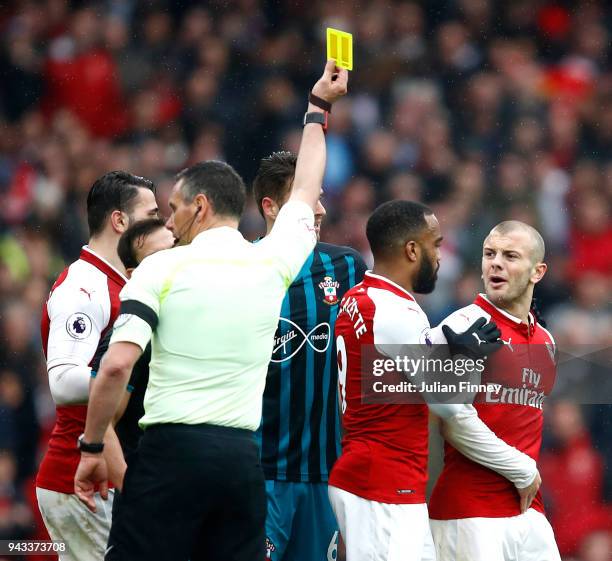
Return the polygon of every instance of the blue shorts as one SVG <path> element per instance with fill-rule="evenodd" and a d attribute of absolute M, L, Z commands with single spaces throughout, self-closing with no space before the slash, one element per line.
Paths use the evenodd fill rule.
<path fill-rule="evenodd" d="M 329 501 L 327 483 L 302 483 L 265 480 L 267 497 L 266 540 L 267 558 L 276 561 L 335 561 L 337 557 L 337 548 L 339 536 L 338 526 Z"/>

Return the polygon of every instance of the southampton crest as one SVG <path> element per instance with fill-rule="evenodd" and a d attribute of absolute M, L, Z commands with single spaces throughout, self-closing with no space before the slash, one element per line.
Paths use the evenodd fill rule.
<path fill-rule="evenodd" d="M 323 290 L 324 296 L 324 302 L 329 305 L 334 305 L 338 304 L 337 290 L 340 286 L 340 283 L 336 281 L 330 276 L 325 276 L 322 282 L 318 284 L 319 288 Z"/>

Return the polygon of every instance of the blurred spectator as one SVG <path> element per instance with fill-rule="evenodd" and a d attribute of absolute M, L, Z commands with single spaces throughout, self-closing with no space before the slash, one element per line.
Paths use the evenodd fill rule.
<path fill-rule="evenodd" d="M 612 507 L 604 503 L 602 493 L 604 470 L 602 458 L 594 449 L 580 410 L 575 404 L 561 401 L 554 404 L 548 408 L 546 418 L 554 440 L 554 448 L 542 455 L 540 469 L 545 486 L 545 499 L 561 555 L 575 554 L 582 541 L 594 532 L 601 531 L 612 531 Z"/>

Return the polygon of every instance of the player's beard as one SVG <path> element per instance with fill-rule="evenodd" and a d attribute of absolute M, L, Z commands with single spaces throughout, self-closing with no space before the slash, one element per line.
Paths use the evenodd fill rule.
<path fill-rule="evenodd" d="M 420 266 L 417 272 L 413 285 L 414 292 L 420 294 L 429 294 L 434 290 L 437 279 L 437 269 L 434 270 L 434 266 L 432 260 L 429 259 L 429 256 L 423 255 L 421 261 Z"/>

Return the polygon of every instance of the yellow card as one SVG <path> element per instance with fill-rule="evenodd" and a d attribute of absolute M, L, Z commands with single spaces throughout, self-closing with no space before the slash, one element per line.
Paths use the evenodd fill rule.
<path fill-rule="evenodd" d="M 348 70 L 353 70 L 353 59 L 352 34 L 343 31 L 328 27 L 326 31 L 327 33 L 327 59 L 334 59 L 338 67 Z"/>

